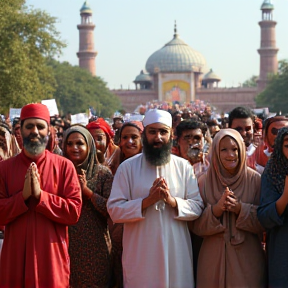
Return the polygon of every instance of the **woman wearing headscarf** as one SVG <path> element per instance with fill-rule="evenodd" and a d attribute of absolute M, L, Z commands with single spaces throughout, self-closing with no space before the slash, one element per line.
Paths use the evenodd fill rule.
<path fill-rule="evenodd" d="M 103 158 L 99 161 L 110 168 L 113 175 L 115 175 L 117 169 L 120 163 L 120 148 L 114 144 L 113 140 L 114 134 L 108 123 L 102 118 L 98 118 L 98 119 L 94 121 L 89 123 L 86 127 L 89 131 L 94 139 L 97 150 L 98 155 Z"/>
<path fill-rule="evenodd" d="M 267 232 L 267 241 L 268 269 L 268 279 L 269 287 L 287 287 L 288 279 L 287 266 L 288 268 L 288 207 L 287 209 L 288 200 L 288 127 L 282 127 L 279 131 L 275 140 L 274 149 L 262 175 L 261 180 L 261 201 L 258 210 L 258 216 L 259 220 Z"/>
<path fill-rule="evenodd" d="M 108 167 L 99 164 L 96 154 L 96 150 L 94 141 L 88 130 L 83 126 L 79 125 L 75 125 L 66 130 L 63 139 L 63 155 L 72 161 L 77 171 L 82 190 L 83 204 L 81 214 L 77 224 L 69 227 L 69 250 L 71 266 L 70 287 L 111 287 L 111 243 L 107 220 L 109 216 L 105 205 L 110 194 L 113 177 Z"/>
<path fill-rule="evenodd" d="M 0 122 L 0 161 L 3 161 L 20 153 L 22 151 L 19 147 L 15 137 L 11 132 L 8 125 L 4 122 Z M 1 256 L 1 251 L 4 235 L 4 226 L 0 226 L 0 254 Z"/>
<path fill-rule="evenodd" d="M 133 121 L 129 122 L 125 122 L 120 129 L 119 134 L 119 146 L 121 150 L 120 163 L 121 163 L 127 159 L 136 155 L 142 152 L 142 148 L 141 135 L 144 129 L 142 122 L 138 121 Z M 110 230 L 113 246 L 113 264 L 116 287 L 119 288 L 123 287 L 123 273 L 121 260 L 123 247 L 122 246 L 123 228 L 123 224 L 119 223 L 114 223 Z"/>
<path fill-rule="evenodd" d="M 57 128 L 54 126 L 50 125 L 49 130 L 49 139 L 46 148 L 48 150 L 52 153 L 59 154 L 57 155 L 62 155 L 63 153 L 59 146 L 59 141 L 57 135 Z"/>
<path fill-rule="evenodd" d="M 20 153 L 21 151 L 14 135 L 12 135 L 12 133 L 9 127 L 6 123 L 2 122 L 0 122 L 0 161 L 2 161 L 14 156 Z"/>
<path fill-rule="evenodd" d="M 266 282 L 265 277 L 265 259 L 261 244 L 260 237 L 263 229 L 257 218 L 257 209 L 260 199 L 260 175 L 255 171 L 246 166 L 245 145 L 241 136 L 235 129 L 222 129 L 216 135 L 212 144 L 211 164 L 206 173 L 199 178 L 199 189 L 202 197 L 205 204 L 205 208 L 202 214 L 194 223 L 193 232 L 204 238 L 199 255 L 197 277 L 197 287 L 265 287 Z"/>

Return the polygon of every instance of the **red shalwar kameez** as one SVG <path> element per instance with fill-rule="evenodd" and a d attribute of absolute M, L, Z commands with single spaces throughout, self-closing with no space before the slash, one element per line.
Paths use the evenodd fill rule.
<path fill-rule="evenodd" d="M 82 206 L 81 192 L 76 171 L 73 165 L 69 160 L 46 151 L 35 161 L 40 175 L 42 192 L 39 200 L 33 197 L 25 201 L 22 194 L 26 172 L 32 160 L 23 153 L 0 163 L 0 225 L 5 225 L 5 235 L 0 262 L 0 287 L 10 288 L 19 287 L 52 288 L 69 287 L 69 279 L 70 267 L 68 251 L 68 242 L 67 225 L 75 224 L 78 220 Z"/>

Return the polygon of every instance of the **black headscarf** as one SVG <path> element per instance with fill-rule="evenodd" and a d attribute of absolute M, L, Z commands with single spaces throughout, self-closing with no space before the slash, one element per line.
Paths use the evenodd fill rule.
<path fill-rule="evenodd" d="M 75 167 L 78 173 L 79 173 L 81 169 L 85 170 L 86 172 L 86 179 L 87 181 L 91 179 L 94 175 L 95 171 L 93 170 L 97 167 L 94 167 L 99 163 L 97 158 L 96 149 L 93 137 L 92 136 L 88 130 L 83 126 L 79 124 L 76 124 L 67 129 L 64 133 L 63 138 L 63 156 L 67 158 L 67 140 L 70 134 L 77 132 L 81 134 L 84 137 L 88 147 L 88 153 L 86 158 L 83 163 L 82 163 Z"/>
<path fill-rule="evenodd" d="M 284 138 L 288 133 L 288 127 L 282 127 L 278 132 L 276 139 L 275 138 L 274 150 L 271 156 L 271 157 L 266 165 L 263 175 L 265 174 L 269 175 L 273 185 L 277 190 L 279 194 L 283 193 L 285 183 L 285 179 L 288 174 L 288 159 L 284 156 L 283 151 L 283 144 Z"/>

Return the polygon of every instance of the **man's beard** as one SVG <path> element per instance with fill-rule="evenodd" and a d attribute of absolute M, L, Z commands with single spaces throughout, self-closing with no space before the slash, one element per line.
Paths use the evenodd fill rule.
<path fill-rule="evenodd" d="M 172 147 L 172 139 L 170 139 L 168 143 L 164 144 L 160 147 L 152 147 L 156 144 L 155 143 L 149 144 L 146 136 L 144 131 L 142 140 L 143 142 L 143 151 L 146 159 L 151 165 L 156 166 L 160 166 L 165 164 L 169 162 L 170 160 L 171 151 Z"/>
<path fill-rule="evenodd" d="M 27 152 L 33 155 L 39 155 L 43 153 L 45 149 L 49 139 L 49 136 L 37 137 L 38 136 L 36 135 L 31 134 L 27 137 L 23 137 L 23 146 Z M 36 138 L 39 140 L 37 141 L 32 141 L 30 140 L 34 138 Z"/>

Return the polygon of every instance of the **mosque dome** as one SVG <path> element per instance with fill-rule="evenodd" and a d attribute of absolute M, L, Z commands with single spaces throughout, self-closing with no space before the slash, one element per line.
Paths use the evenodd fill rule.
<path fill-rule="evenodd" d="M 209 80 L 212 81 L 210 80 L 215 81 L 220 81 L 221 79 L 218 75 L 214 73 L 212 69 L 210 69 L 210 71 L 206 74 L 204 75 L 203 80 L 203 81 L 207 80 L 205 81 Z"/>
<path fill-rule="evenodd" d="M 135 82 L 152 82 L 152 79 L 150 75 L 143 72 L 145 71 L 141 70 L 140 74 L 137 76 L 136 77 L 134 81 Z"/>
<path fill-rule="evenodd" d="M 201 71 L 202 73 L 206 65 L 206 61 L 202 54 L 192 48 L 182 40 L 178 36 L 176 28 L 176 24 L 174 31 L 175 33 L 173 39 L 169 42 L 163 47 L 152 54 L 148 59 L 146 63 L 146 69 L 149 74 L 155 74 L 155 72 L 197 72 Z"/>
<path fill-rule="evenodd" d="M 261 10 L 272 10 L 274 9 L 274 5 L 272 4 L 270 0 L 265 0 L 262 5 L 261 8 Z"/>
<path fill-rule="evenodd" d="M 92 10 L 89 3 L 87 2 L 89 1 L 85 1 L 81 9 L 80 10 L 81 13 L 92 13 Z"/>

